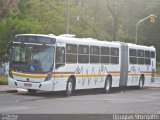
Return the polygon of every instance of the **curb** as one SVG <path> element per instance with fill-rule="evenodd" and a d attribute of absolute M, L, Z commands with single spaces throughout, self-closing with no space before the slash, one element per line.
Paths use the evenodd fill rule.
<path fill-rule="evenodd" d="M 143 86 L 145 87 L 158 88 L 160 88 L 160 83 L 153 83 L 150 85 Z"/>
<path fill-rule="evenodd" d="M 12 88 L 9 88 L 8 85 L 0 85 L 0 92 L 10 91 L 15 90 L 17 89 L 15 88 L 16 89 Z"/>
<path fill-rule="evenodd" d="M 29 92 L 27 90 L 18 88 L 9 88 L 8 85 L 0 85 L 0 93 L 13 92 L 24 93 Z"/>

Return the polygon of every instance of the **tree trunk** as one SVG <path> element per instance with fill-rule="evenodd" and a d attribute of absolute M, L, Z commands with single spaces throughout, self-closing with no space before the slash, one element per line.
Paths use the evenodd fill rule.
<path fill-rule="evenodd" d="M 118 23 L 117 22 L 117 18 L 114 18 L 113 26 L 112 37 L 112 41 L 117 41 L 117 33 L 118 29 L 117 25 Z"/>
<path fill-rule="evenodd" d="M 4 6 L 1 10 L 0 16 L 0 20 L 2 20 L 6 18 L 9 13 L 10 8 L 13 4 L 14 0 L 8 0 L 6 5 L 4 5 Z"/>

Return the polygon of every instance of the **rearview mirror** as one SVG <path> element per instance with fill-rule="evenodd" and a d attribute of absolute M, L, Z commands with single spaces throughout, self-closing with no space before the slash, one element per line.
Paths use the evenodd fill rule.
<path fill-rule="evenodd" d="M 13 42 L 9 42 L 7 45 L 7 49 L 6 47 L 7 51 L 6 50 L 7 54 L 11 54 L 10 53 L 12 49 Z"/>

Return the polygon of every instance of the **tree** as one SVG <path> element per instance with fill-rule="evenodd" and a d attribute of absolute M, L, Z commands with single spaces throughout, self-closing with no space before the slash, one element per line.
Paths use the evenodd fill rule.
<path fill-rule="evenodd" d="M 15 8 L 15 3 L 19 2 L 17 1 L 19 0 L 2 0 L 0 3 L 1 7 L 2 5 L 0 12 L 0 20 L 3 20 L 4 19 L 9 15 L 10 11 L 11 10 Z"/>
<path fill-rule="evenodd" d="M 129 42 L 134 43 L 135 39 L 135 31 L 136 23 L 141 19 L 153 13 L 160 17 L 160 7 L 159 0 L 153 0 L 155 1 L 147 0 L 98 0 L 100 1 L 94 0 L 70 0 L 70 34 L 74 34 L 81 38 L 87 37 L 102 40 L 114 41 L 116 40 L 124 42 Z M 8 41 L 12 39 L 15 34 L 24 33 L 54 34 L 57 35 L 64 34 L 66 31 L 66 0 L 0 0 L 0 49 L 5 52 L 5 45 Z M 138 40 L 139 44 L 151 46 L 150 45 L 156 46 L 157 50 L 159 50 L 160 46 L 158 41 L 160 37 L 159 33 L 160 29 L 160 24 L 158 19 L 153 25 L 148 21 L 143 22 L 139 27 L 138 31 L 139 33 Z M 158 59 L 160 60 L 160 55 L 158 55 Z"/>
<path fill-rule="evenodd" d="M 112 30 L 113 28 L 112 33 L 112 40 L 115 41 L 117 40 L 117 32 L 120 26 L 119 19 L 120 21 L 120 15 L 122 14 L 122 10 L 124 7 L 124 5 L 125 1 L 123 0 L 118 1 L 116 0 L 107 0 L 107 6 L 108 10 L 110 13 L 112 17 L 113 21 Z"/>
<path fill-rule="evenodd" d="M 8 42 L 12 41 L 15 35 L 18 34 L 36 33 L 38 33 L 38 32 L 40 29 L 39 24 L 36 22 L 29 22 L 25 20 L 13 19 L 15 20 L 11 19 L 6 19 L 8 20 L 2 20 L 4 21 L 0 23 L 0 46 L 1 52 L 0 50 L 0 55 L 2 59 L 5 57 L 6 53 L 6 47 L 8 43 Z"/>

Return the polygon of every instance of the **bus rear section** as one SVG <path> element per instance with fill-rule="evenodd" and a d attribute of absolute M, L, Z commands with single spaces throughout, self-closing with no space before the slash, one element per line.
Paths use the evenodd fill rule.
<path fill-rule="evenodd" d="M 150 47 L 138 45 L 127 43 L 129 44 L 122 44 L 121 47 L 121 73 L 120 82 L 120 86 L 138 86 L 139 88 L 143 88 L 144 85 L 150 85 L 152 81 L 154 81 L 155 74 L 156 68 L 156 54 L 155 49 L 154 47 Z"/>

